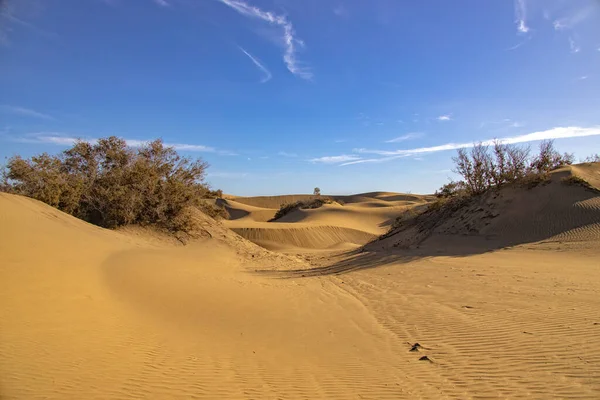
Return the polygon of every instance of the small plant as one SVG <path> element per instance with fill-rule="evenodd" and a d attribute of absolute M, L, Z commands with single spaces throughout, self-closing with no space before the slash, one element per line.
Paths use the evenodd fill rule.
<path fill-rule="evenodd" d="M 318 197 L 321 196 L 321 189 L 319 187 L 315 187 L 313 193 L 313 195 Z"/>

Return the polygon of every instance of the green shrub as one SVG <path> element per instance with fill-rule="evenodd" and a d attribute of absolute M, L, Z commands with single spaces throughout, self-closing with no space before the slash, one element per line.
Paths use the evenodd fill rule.
<path fill-rule="evenodd" d="M 11 192 L 31 197 L 99 226 L 110 228 L 131 224 L 153 225 L 170 231 L 191 230 L 191 214 L 187 209 L 200 206 L 200 200 L 209 192 L 203 181 L 208 164 L 199 159 L 192 159 L 179 156 L 173 148 L 165 146 L 160 139 L 146 144 L 136 150 L 130 148 L 122 138 L 110 137 L 98 140 L 95 144 L 79 141 L 58 156 L 44 154 L 26 159 L 16 156 L 9 159 L 6 169 L 4 186 Z"/>

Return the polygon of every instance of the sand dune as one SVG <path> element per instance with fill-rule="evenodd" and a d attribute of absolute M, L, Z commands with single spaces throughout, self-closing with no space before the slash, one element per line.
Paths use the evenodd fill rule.
<path fill-rule="evenodd" d="M 462 254 L 477 253 L 527 243 L 542 241 L 563 241 L 600 240 L 600 232 L 597 227 L 600 222 L 600 190 L 565 183 L 566 178 L 581 175 L 586 178 L 594 178 L 600 168 L 582 165 L 563 168 L 552 173 L 549 182 L 529 189 L 521 186 L 506 187 L 498 191 L 494 191 L 472 201 L 468 205 L 449 214 L 431 213 L 416 218 L 385 239 L 373 244 L 374 247 L 413 247 L 418 246 L 435 248 L 437 254 Z"/>
<path fill-rule="evenodd" d="M 347 196 L 348 202 L 312 210 L 296 210 L 275 223 L 262 220 L 281 198 L 229 199 L 225 205 L 233 219 L 219 223 L 198 213 L 201 230 L 185 247 L 175 240 L 147 229 L 133 227 L 116 232 L 97 228 L 31 199 L 0 193 L 0 399 L 53 398 L 57 399 L 322 398 L 348 399 L 481 398 L 600 398 L 600 194 L 592 187 L 566 185 L 562 179 L 571 175 L 584 176 L 592 183 L 600 170 L 597 165 L 580 165 L 554 172 L 551 183 L 531 189 L 506 188 L 437 221 L 422 220 L 359 249 L 364 244 L 387 230 L 390 220 L 411 207 L 421 207 L 430 197 L 380 192 Z"/>
<path fill-rule="evenodd" d="M 228 200 L 218 199 L 216 204 L 225 208 L 229 215 L 231 220 L 236 220 L 248 218 L 250 220 L 260 222 L 265 222 L 271 220 L 274 216 L 278 208 L 276 209 L 257 207 L 245 204 L 232 200 Z"/>
<path fill-rule="evenodd" d="M 387 231 L 397 216 L 409 208 L 418 205 L 426 204 L 431 197 L 383 192 L 373 192 L 347 196 L 330 196 L 341 203 L 328 204 L 316 209 L 297 209 L 274 222 L 266 223 L 253 223 L 268 221 L 275 213 L 276 209 L 266 209 L 261 207 L 312 199 L 315 196 L 301 195 L 243 198 L 221 201 L 232 217 L 225 225 L 247 239 L 268 249 L 291 253 L 302 251 L 302 249 L 318 250 L 329 249 L 349 249 L 366 244 Z"/>
<path fill-rule="evenodd" d="M 269 243 L 276 243 L 281 246 L 288 245 L 297 248 L 322 249 L 329 248 L 345 243 L 360 245 L 365 244 L 372 240 L 377 239 L 376 235 L 356 229 L 328 225 L 314 226 L 306 224 L 254 224 L 250 227 L 237 227 L 229 225 L 233 231 L 237 233 L 241 236 L 255 243 L 268 246 Z"/>

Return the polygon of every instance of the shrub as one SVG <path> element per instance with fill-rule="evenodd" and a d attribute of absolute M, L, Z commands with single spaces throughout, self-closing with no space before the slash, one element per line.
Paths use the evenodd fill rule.
<path fill-rule="evenodd" d="M 463 148 L 458 150 L 458 155 L 453 158 L 455 166 L 454 171 L 463 177 L 462 183 L 467 194 L 474 195 L 481 194 L 493 187 L 499 187 L 507 183 L 520 182 L 530 187 L 546 181 L 550 171 L 573 163 L 575 157 L 571 154 L 565 153 L 561 155 L 554 147 L 553 141 L 541 141 L 539 153 L 531 160 L 529 147 L 520 147 L 503 144 L 496 140 L 491 154 L 487 146 L 480 143 L 473 146 L 470 152 Z M 452 195 L 455 183 L 453 182 L 444 186 L 437 192 L 438 196 Z"/>
<path fill-rule="evenodd" d="M 435 196 L 439 198 L 446 198 L 453 197 L 465 192 L 465 186 L 464 182 L 460 181 L 450 181 L 449 183 L 445 184 L 437 191 L 436 190 Z"/>
<path fill-rule="evenodd" d="M 566 165 L 571 165 L 574 161 L 574 155 L 567 153 L 561 154 L 555 150 L 552 140 L 545 140 L 540 143 L 540 150 L 538 155 L 534 159 L 531 164 L 532 169 L 539 174 L 543 174 Z"/>
<path fill-rule="evenodd" d="M 114 136 L 98 140 L 96 144 L 80 141 L 56 157 L 45 154 L 27 159 L 16 156 L 8 160 L 5 184 L 11 192 L 35 198 L 68 213 L 100 226 L 110 228 L 131 224 L 154 225 L 172 231 L 191 229 L 191 214 L 188 209 L 194 206 L 198 207 L 200 199 L 209 192 L 203 181 L 208 164 L 199 159 L 194 160 L 179 156 L 173 148 L 164 146 L 162 140 L 155 140 L 133 151 L 124 140 Z"/>
<path fill-rule="evenodd" d="M 587 157 L 581 162 L 589 163 L 593 163 L 600 162 L 600 154 L 594 154 L 592 155 Z"/>

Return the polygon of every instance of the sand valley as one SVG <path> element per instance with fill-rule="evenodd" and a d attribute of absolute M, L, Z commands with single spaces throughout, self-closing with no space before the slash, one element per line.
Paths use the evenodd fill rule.
<path fill-rule="evenodd" d="M 0 399 L 293 399 L 540 398 L 600 398 L 600 169 L 597 164 L 582 164 L 554 172 L 550 183 L 534 188 L 503 188 L 460 212 L 433 220 L 417 220 L 383 237 L 398 216 L 436 200 L 433 196 L 380 192 L 333 197 L 340 202 L 314 209 L 296 210 L 277 221 L 269 222 L 281 204 L 312 196 L 228 197 L 218 200 L 231 217 L 219 223 L 203 216 L 203 235 L 185 245 L 145 229 L 105 230 L 84 222 L 32 199 L 0 193 Z M 583 176 L 593 187 L 567 186 L 561 179 L 571 175 Z"/>

